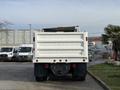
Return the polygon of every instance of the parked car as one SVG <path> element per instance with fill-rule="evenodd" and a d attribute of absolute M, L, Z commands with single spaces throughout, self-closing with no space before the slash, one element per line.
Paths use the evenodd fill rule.
<path fill-rule="evenodd" d="M 14 52 L 15 48 L 13 47 L 1 47 L 0 52 L 0 61 L 12 61 L 12 57 L 14 56 Z"/>
<path fill-rule="evenodd" d="M 94 54 L 95 47 L 93 46 L 88 46 L 88 55 L 89 61 L 92 61 L 94 58 L 94 56 L 95 52 Z"/>
<path fill-rule="evenodd" d="M 107 48 L 103 45 L 96 45 L 94 51 L 95 53 L 100 55 L 104 58 L 107 58 L 109 54 L 109 52 Z"/>

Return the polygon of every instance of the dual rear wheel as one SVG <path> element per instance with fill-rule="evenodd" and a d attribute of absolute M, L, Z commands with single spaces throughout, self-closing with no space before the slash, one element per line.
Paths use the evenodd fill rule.
<path fill-rule="evenodd" d="M 34 73 L 36 81 L 46 81 L 49 75 L 53 75 L 54 77 L 52 78 L 55 78 L 56 74 L 55 76 L 55 72 L 54 73 L 51 69 L 50 71 L 51 68 L 44 68 L 44 64 L 35 63 L 34 66 Z M 87 71 L 87 67 L 86 63 L 79 63 L 81 64 L 76 64 L 76 68 L 72 69 L 72 79 L 76 81 L 84 81 L 86 78 Z M 54 72 L 55 70 L 56 70 L 55 68 Z M 53 74 L 50 74 L 51 73 Z"/>

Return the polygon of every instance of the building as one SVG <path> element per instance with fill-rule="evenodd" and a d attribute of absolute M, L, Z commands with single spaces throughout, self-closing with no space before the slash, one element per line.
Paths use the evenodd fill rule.
<path fill-rule="evenodd" d="M 102 45 L 102 37 L 98 36 L 99 37 L 95 36 L 97 37 L 89 37 L 88 40 L 90 44 L 91 42 L 95 45 Z"/>

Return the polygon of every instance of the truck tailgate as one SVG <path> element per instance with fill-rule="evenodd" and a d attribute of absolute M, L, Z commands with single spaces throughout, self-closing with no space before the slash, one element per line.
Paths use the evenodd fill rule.
<path fill-rule="evenodd" d="M 35 32 L 35 40 L 34 45 L 35 49 L 33 62 L 36 63 L 65 63 L 63 62 L 70 63 L 75 63 L 84 62 L 88 62 L 88 45 L 87 36 L 88 38 L 87 32 Z"/>

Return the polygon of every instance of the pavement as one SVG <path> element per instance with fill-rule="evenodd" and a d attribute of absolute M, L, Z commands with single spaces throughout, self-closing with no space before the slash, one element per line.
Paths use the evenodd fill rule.
<path fill-rule="evenodd" d="M 34 79 L 33 68 L 33 64 L 29 62 L 24 63 L 16 62 L 0 62 L 0 90 L 104 90 L 91 76 L 87 75 L 87 77 L 86 81 L 73 81 L 70 79 L 59 80 L 51 81 L 50 80 L 43 82 L 36 82 Z"/>

